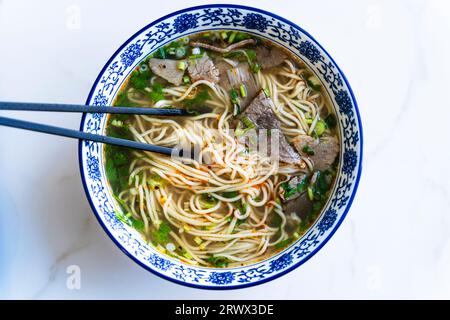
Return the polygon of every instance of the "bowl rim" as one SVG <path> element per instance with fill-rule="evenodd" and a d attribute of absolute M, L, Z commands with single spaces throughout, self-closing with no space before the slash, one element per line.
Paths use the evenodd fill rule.
<path fill-rule="evenodd" d="M 272 17 L 300 30 L 304 34 L 325 53 L 330 60 L 334 64 L 342 78 L 348 90 L 356 115 L 360 141 L 359 142 L 359 162 L 354 183 L 354 187 L 340 219 L 336 223 L 326 238 L 315 248 L 310 253 L 306 258 L 291 265 L 281 272 L 251 283 L 244 283 L 239 285 L 211 286 L 184 282 L 168 276 L 144 264 L 124 248 L 119 242 L 111 233 L 100 217 L 98 212 L 94 204 L 86 182 L 86 178 L 84 174 L 82 156 L 83 140 L 79 140 L 78 147 L 78 153 L 79 167 L 83 188 L 92 211 L 103 229 L 116 246 L 137 264 L 146 270 L 162 278 L 174 283 L 193 288 L 200 289 L 227 290 L 251 287 L 265 283 L 276 279 L 288 273 L 302 265 L 314 256 L 331 238 L 338 229 L 346 217 L 355 197 L 361 176 L 363 159 L 363 129 L 358 105 L 352 89 L 344 73 L 336 62 L 328 52 L 311 34 L 295 23 L 274 13 L 261 9 L 249 6 L 233 4 L 208 4 L 204 5 L 192 6 L 180 10 L 174 11 L 155 20 L 146 25 L 133 34 L 124 42 L 120 46 L 111 56 L 100 71 L 90 90 L 87 98 L 85 104 L 88 105 L 103 74 L 111 63 L 124 48 L 145 30 L 171 17 L 190 11 L 211 8 L 231 8 L 242 9 L 264 14 Z M 80 132 L 84 127 L 87 114 L 83 112 L 80 123 Z"/>

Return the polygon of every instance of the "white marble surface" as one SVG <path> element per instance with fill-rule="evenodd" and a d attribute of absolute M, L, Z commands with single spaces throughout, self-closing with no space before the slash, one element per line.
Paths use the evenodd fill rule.
<path fill-rule="evenodd" d="M 271 298 L 279 299 L 340 298 L 450 298 L 450 145 L 448 129 L 450 121 L 449 85 L 450 65 L 450 3 L 446 1 L 327 1 L 272 1 L 240 1 L 246 4 L 260 7 L 297 22 L 321 42 L 346 73 L 358 100 L 364 127 L 365 149 L 364 169 L 358 193 L 348 217 L 330 242 L 305 265 L 275 281 L 252 288 L 221 292 L 193 289 L 180 286 L 154 276 L 134 263 L 117 248 L 103 231 L 91 212 L 80 181 L 76 141 L 4 128 L 0 128 L 0 298 L 59 298 L 234 299 Z M 178 9 L 209 1 L 86 1 L 40 1 L 0 0 L 0 100 L 83 103 L 96 76 L 112 53 L 133 33 L 154 19 Z M 1 113 L 78 129 L 80 117 L 75 115 Z M 67 266 L 78 265 L 81 270 L 81 289 L 67 289 Z"/>

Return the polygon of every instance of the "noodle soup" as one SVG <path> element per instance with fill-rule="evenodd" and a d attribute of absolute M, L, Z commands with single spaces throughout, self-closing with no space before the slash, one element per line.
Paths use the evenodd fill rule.
<path fill-rule="evenodd" d="M 105 169 L 112 191 L 121 211 L 116 212 L 117 218 L 139 231 L 145 239 L 161 252 L 189 264 L 211 267 L 229 267 L 245 265 L 259 261 L 279 252 L 304 234 L 317 218 L 328 199 L 335 177 L 338 164 L 339 142 L 336 127 L 337 123 L 320 82 L 301 61 L 274 43 L 245 33 L 232 31 L 212 31 L 196 34 L 172 42 L 144 59 L 128 78 L 114 102 L 115 106 L 135 106 L 151 108 L 183 108 L 191 113 L 186 117 L 172 117 L 109 115 L 106 131 L 108 135 L 168 147 L 190 146 L 198 150 L 199 157 L 185 159 L 105 145 Z M 252 148 L 255 136 L 260 144 L 261 136 L 266 137 L 264 147 Z"/>

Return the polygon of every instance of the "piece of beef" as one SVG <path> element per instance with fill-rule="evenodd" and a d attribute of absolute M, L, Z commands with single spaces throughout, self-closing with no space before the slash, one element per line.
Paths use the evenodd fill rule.
<path fill-rule="evenodd" d="M 201 58 L 190 60 L 189 63 L 188 72 L 192 82 L 200 80 L 206 80 L 215 83 L 219 83 L 219 70 L 215 67 L 214 63 L 211 58 L 204 54 Z"/>
<path fill-rule="evenodd" d="M 302 156 L 307 157 L 313 160 L 314 164 L 314 168 L 317 170 L 324 170 L 329 169 L 335 160 L 339 152 L 339 143 L 337 138 L 333 136 L 326 136 L 316 139 L 310 136 L 306 135 L 300 135 L 291 140 L 297 150 Z M 304 151 L 305 146 L 308 146 L 314 152 L 313 156 Z"/>
<path fill-rule="evenodd" d="M 292 164 L 299 164 L 301 161 L 301 157 L 288 142 L 281 130 L 281 126 L 280 122 L 273 111 L 273 103 L 271 99 L 265 95 L 265 93 L 261 90 L 242 113 L 241 117 L 246 117 L 256 125 L 256 129 L 266 129 L 271 131 L 271 135 L 278 133 L 279 149 L 279 159 L 284 162 Z M 270 155 L 272 148 L 271 143 L 272 137 L 268 137 L 268 141 L 267 150 Z"/>
<path fill-rule="evenodd" d="M 313 204 L 309 199 L 306 192 L 304 192 L 294 199 L 288 201 L 282 204 L 283 211 L 286 216 L 295 215 L 301 219 L 303 220 L 307 218 L 310 214 L 313 208 Z"/>
<path fill-rule="evenodd" d="M 178 86 L 182 83 L 182 79 L 184 74 L 184 70 L 180 70 L 178 67 L 180 62 L 185 64 L 188 62 L 185 60 L 176 60 L 166 59 L 150 58 L 149 65 L 153 73 L 161 77 L 169 82 Z"/>
<path fill-rule="evenodd" d="M 228 93 L 233 87 L 240 93 L 240 84 L 244 85 L 247 93 L 246 97 L 239 97 L 241 109 L 244 109 L 252 100 L 256 95 L 260 89 L 257 83 L 253 74 L 250 70 L 249 66 L 247 62 L 242 62 L 237 65 L 237 67 L 233 67 L 225 61 L 220 61 L 217 65 L 220 72 L 220 84 Z"/>
<path fill-rule="evenodd" d="M 262 46 L 258 46 L 255 50 L 258 63 L 260 64 L 262 69 L 267 69 L 278 66 L 283 63 L 283 61 L 287 58 L 287 54 L 282 50 L 278 48 L 269 48 Z"/>
<path fill-rule="evenodd" d="M 216 68 L 219 72 L 219 85 L 224 88 L 227 92 L 231 89 L 230 83 L 227 75 L 228 69 L 229 71 L 232 67 L 233 68 L 230 64 L 223 60 L 217 60 L 215 64 Z"/>

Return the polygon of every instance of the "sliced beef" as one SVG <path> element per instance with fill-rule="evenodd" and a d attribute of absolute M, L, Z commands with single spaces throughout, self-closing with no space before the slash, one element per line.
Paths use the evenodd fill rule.
<path fill-rule="evenodd" d="M 216 61 L 216 65 L 215 63 L 216 68 L 219 72 L 219 85 L 228 91 L 232 88 L 231 87 L 228 77 L 227 72 L 232 68 L 233 68 L 230 64 L 223 60 Z"/>
<path fill-rule="evenodd" d="M 200 47 L 213 51 L 221 53 L 227 53 L 231 51 L 242 47 L 248 45 L 253 45 L 257 42 L 253 39 L 246 39 L 228 46 L 224 48 L 212 45 L 207 43 L 201 42 L 192 42 L 189 44 L 193 47 Z"/>
<path fill-rule="evenodd" d="M 178 86 L 182 83 L 182 79 L 184 74 L 184 70 L 180 70 L 178 67 L 180 62 L 188 63 L 186 60 L 179 60 L 163 59 L 153 58 L 149 60 L 149 65 L 152 71 L 157 75 L 161 77 L 169 82 Z"/>
<path fill-rule="evenodd" d="M 300 156 L 288 142 L 281 130 L 281 126 L 280 122 L 273 111 L 273 103 L 271 99 L 267 97 L 262 90 L 261 90 L 242 113 L 241 117 L 246 117 L 255 124 L 257 129 L 277 130 L 279 142 L 279 157 L 281 161 L 292 164 L 299 164 L 301 160 Z M 268 136 L 268 143 L 267 150 L 270 155 L 271 150 L 271 146 L 270 142 L 272 138 Z M 273 130 L 268 132 L 274 132 Z"/>
<path fill-rule="evenodd" d="M 257 83 L 253 74 L 250 70 L 249 66 L 247 62 L 242 62 L 237 65 L 237 67 L 233 67 L 225 61 L 220 61 L 217 65 L 220 72 L 220 85 L 228 92 L 234 87 L 239 93 L 239 88 L 241 84 L 245 86 L 247 93 L 246 97 L 239 97 L 241 109 L 245 108 L 252 100 L 256 95 L 260 89 Z"/>
<path fill-rule="evenodd" d="M 201 58 L 197 59 L 190 60 L 189 63 L 188 72 L 192 82 L 200 80 L 206 80 L 215 83 L 219 83 L 219 70 L 215 67 L 214 63 L 211 58 L 210 59 L 205 53 Z"/>
<path fill-rule="evenodd" d="M 278 66 L 283 63 L 283 61 L 287 58 L 287 54 L 282 50 L 278 48 L 269 48 L 262 46 L 260 46 L 255 49 L 257 59 L 262 68 L 263 69 L 267 69 Z"/>
<path fill-rule="evenodd" d="M 300 135 L 292 140 L 292 142 L 299 153 L 303 156 L 308 157 L 313 160 L 314 164 L 314 168 L 317 170 L 324 170 L 329 169 L 335 160 L 339 152 L 339 143 L 337 138 L 333 136 L 327 136 L 316 139 L 310 136 L 306 135 Z M 308 147 L 315 153 L 312 155 L 304 151 L 306 145 Z"/>
<path fill-rule="evenodd" d="M 296 215 L 298 217 L 303 220 L 307 218 L 310 214 L 313 208 L 313 204 L 309 199 L 306 193 L 307 192 L 305 192 L 300 195 L 294 199 L 288 201 L 282 204 L 283 211 L 286 216 Z"/>

